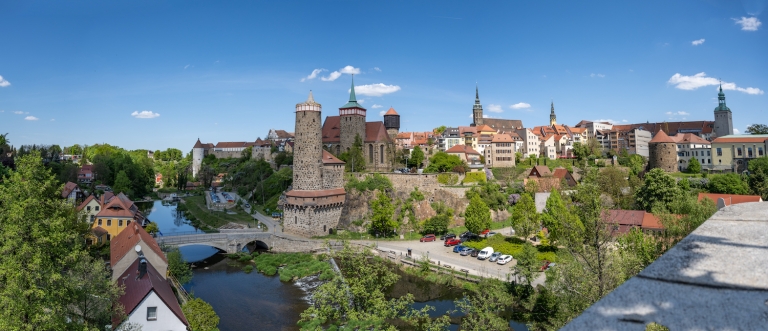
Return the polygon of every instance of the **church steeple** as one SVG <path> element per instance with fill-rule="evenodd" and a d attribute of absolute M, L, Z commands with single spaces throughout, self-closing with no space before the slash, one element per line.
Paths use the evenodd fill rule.
<path fill-rule="evenodd" d="M 357 102 L 356 99 L 354 81 L 354 75 L 352 75 L 352 78 L 349 102 Z"/>
<path fill-rule="evenodd" d="M 477 84 L 476 86 L 476 97 L 475 102 L 473 106 L 473 121 L 472 126 L 479 126 L 483 125 L 483 110 L 479 97 L 479 90 Z"/>
<path fill-rule="evenodd" d="M 364 117 L 365 112 L 363 111 L 367 110 L 361 105 L 357 102 L 356 98 L 354 82 L 354 77 L 352 77 L 349 100 L 345 105 L 340 108 L 340 109 L 355 108 L 362 110 L 362 114 Z M 340 115 L 344 115 L 343 111 Z"/>
<path fill-rule="evenodd" d="M 726 105 L 725 99 L 725 95 L 722 88 L 722 83 L 719 87 L 718 100 L 718 106 L 714 110 L 715 119 L 714 128 L 714 132 L 716 137 L 720 137 L 733 134 L 733 129 L 732 114 L 730 109 Z"/>
<path fill-rule="evenodd" d="M 554 104 L 552 100 L 551 106 L 550 121 L 550 126 L 556 125 L 556 116 L 554 108 Z"/>

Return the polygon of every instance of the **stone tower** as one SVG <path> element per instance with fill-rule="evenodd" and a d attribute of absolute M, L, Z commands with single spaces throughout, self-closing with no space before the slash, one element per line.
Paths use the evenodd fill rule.
<path fill-rule="evenodd" d="M 667 172 L 677 172 L 677 143 L 663 131 L 660 130 L 649 143 L 649 169 L 659 168 Z"/>
<path fill-rule="evenodd" d="M 339 107 L 340 119 L 340 134 L 339 132 L 341 151 L 342 153 L 347 151 L 353 146 L 356 136 L 359 135 L 364 142 L 366 138 L 366 109 L 361 106 L 356 100 L 354 84 L 354 80 L 352 79 L 349 102 L 340 108 Z"/>
<path fill-rule="evenodd" d="M 478 87 L 476 85 L 476 97 L 475 102 L 473 106 L 473 122 L 472 126 L 479 126 L 483 125 L 483 109 L 481 103 L 480 103 Z"/>
<path fill-rule="evenodd" d="M 718 96 L 718 106 L 715 108 L 714 113 L 715 119 L 714 123 L 715 127 L 714 129 L 716 137 L 720 137 L 733 134 L 733 130 L 732 113 L 730 109 L 726 106 L 725 97 L 721 86 L 720 85 Z"/>
<path fill-rule="evenodd" d="M 551 105 L 550 122 L 550 126 L 556 125 L 557 124 L 556 120 L 556 116 L 554 108 L 554 105 L 552 101 Z"/>
<path fill-rule="evenodd" d="M 395 139 L 399 132 L 400 124 L 400 115 L 391 107 L 384 115 L 384 124 L 388 134 L 391 139 Z"/>
<path fill-rule="evenodd" d="M 204 148 L 199 138 L 193 147 L 192 152 L 192 159 L 193 157 L 192 167 L 193 177 L 196 177 L 201 167 L 202 160 L 204 156 Z"/>
<path fill-rule="evenodd" d="M 310 92 L 307 101 L 296 105 L 296 113 L 294 147 L 293 184 L 293 190 L 322 190 L 322 153 L 321 120 L 321 105 L 315 102 L 311 90 Z"/>

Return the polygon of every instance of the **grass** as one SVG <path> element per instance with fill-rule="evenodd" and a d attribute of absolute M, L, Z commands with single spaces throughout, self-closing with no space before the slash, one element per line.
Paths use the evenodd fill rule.
<path fill-rule="evenodd" d="M 525 173 L 527 168 L 523 165 L 517 167 L 499 168 L 495 168 L 491 169 L 492 172 L 496 181 L 504 183 L 507 182 L 512 182 L 517 181 L 521 174 Z"/>
<path fill-rule="evenodd" d="M 230 210 L 235 212 L 235 214 L 229 214 L 222 211 L 211 211 L 207 209 L 204 196 L 185 197 L 184 199 L 186 208 L 193 218 L 189 218 L 193 222 L 198 221 L 204 225 L 215 229 L 230 222 L 253 226 L 256 223 L 252 216 L 243 211 L 240 207 L 235 207 Z"/>
<path fill-rule="evenodd" d="M 512 237 L 505 237 L 497 234 L 489 238 L 478 241 L 469 241 L 462 243 L 462 245 L 476 249 L 482 249 L 491 246 L 495 251 L 499 251 L 505 254 L 510 255 L 514 257 L 519 255 L 522 251 L 523 243 L 524 243 L 521 239 Z M 541 245 L 536 247 L 538 251 L 537 256 L 538 260 L 546 260 L 556 262 L 557 258 L 556 254 L 557 248 L 551 246 Z"/>
<path fill-rule="evenodd" d="M 453 233 L 458 235 L 467 231 L 468 231 L 466 227 L 464 226 L 459 226 L 452 228 L 448 229 L 448 233 Z M 503 222 L 491 222 L 490 230 L 497 230 L 508 226 L 510 225 Z"/>
<path fill-rule="evenodd" d="M 255 268 L 266 275 L 271 276 L 279 274 L 281 281 L 288 281 L 316 274 L 320 274 L 320 279 L 324 280 L 333 278 L 334 274 L 328 262 L 321 259 L 311 254 L 304 253 L 261 254 L 250 256 L 241 252 L 237 258 L 242 262 L 243 257 L 250 259 L 252 257 L 255 264 Z"/>

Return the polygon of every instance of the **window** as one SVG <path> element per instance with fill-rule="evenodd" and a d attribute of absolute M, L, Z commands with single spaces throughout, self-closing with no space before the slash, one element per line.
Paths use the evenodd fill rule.
<path fill-rule="evenodd" d="M 147 307 L 147 320 L 157 320 L 157 307 Z"/>
<path fill-rule="evenodd" d="M 118 222 L 118 226 L 121 227 L 123 226 L 123 220 L 119 220 Z"/>
<path fill-rule="evenodd" d="M 111 235 L 109 234 L 106 235 L 107 241 L 110 241 L 111 239 Z"/>
<path fill-rule="evenodd" d="M 709 150 L 707 150 L 707 156 L 711 156 L 711 151 Z"/>
<path fill-rule="evenodd" d="M 764 154 L 763 148 L 762 147 L 758 147 L 758 156 L 763 156 Z"/>
<path fill-rule="evenodd" d="M 131 222 L 131 220 L 127 220 L 126 222 L 126 226 L 130 224 Z"/>
<path fill-rule="evenodd" d="M 717 148 L 716 151 L 717 156 L 722 156 L 722 148 Z"/>
<path fill-rule="evenodd" d="M 99 206 L 95 206 L 95 210 L 98 211 L 99 211 L 100 207 Z"/>
<path fill-rule="evenodd" d="M 711 164 L 711 159 L 707 159 L 707 163 L 710 164 Z"/>
<path fill-rule="evenodd" d="M 91 210 L 91 206 L 87 206 L 87 211 L 90 212 Z"/>
<path fill-rule="evenodd" d="M 109 218 L 107 221 L 107 226 L 111 226 L 112 222 L 111 218 L 110 220 Z"/>
<path fill-rule="evenodd" d="M 98 225 L 101 226 L 102 226 L 102 219 L 99 219 L 98 221 Z"/>
<path fill-rule="evenodd" d="M 369 158 L 369 162 L 372 163 L 373 163 L 374 159 L 373 152 L 373 145 L 371 144 L 369 144 L 369 152 L 368 150 Z"/>
<path fill-rule="evenodd" d="M 747 149 L 747 153 L 748 157 L 753 157 L 753 149 L 754 148 L 750 147 L 748 148 Z"/>
<path fill-rule="evenodd" d="M 380 157 L 380 163 L 384 163 L 384 145 L 380 145 L 379 151 Z"/>
<path fill-rule="evenodd" d="M 737 148 L 737 154 L 738 156 L 742 156 L 742 150 L 741 148 Z"/>

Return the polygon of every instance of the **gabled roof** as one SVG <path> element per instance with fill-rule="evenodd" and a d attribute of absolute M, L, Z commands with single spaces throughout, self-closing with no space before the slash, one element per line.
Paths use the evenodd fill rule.
<path fill-rule="evenodd" d="M 653 138 L 648 142 L 651 143 L 677 143 L 673 139 L 668 136 L 663 130 L 659 130 Z"/>
<path fill-rule="evenodd" d="M 716 138 L 712 143 L 763 143 L 768 139 L 768 135 L 764 134 L 758 135 L 729 135 L 721 137 Z"/>
<path fill-rule="evenodd" d="M 474 135 L 478 133 L 477 128 L 478 127 L 460 126 L 458 127 L 460 135 L 462 137 L 468 132 Z"/>
<path fill-rule="evenodd" d="M 411 139 L 413 134 L 412 132 L 401 132 L 397 134 L 396 138 L 399 139 Z"/>
<path fill-rule="evenodd" d="M 147 273 L 138 279 L 138 268 L 140 259 L 138 257 L 117 280 L 119 286 L 125 286 L 125 292 L 117 301 L 124 307 L 126 315 L 130 315 L 149 294 L 154 291 L 163 302 L 185 325 L 189 325 L 183 313 L 174 293 L 169 284 L 147 260 Z M 115 327 L 122 321 L 113 318 L 113 326 Z"/>
<path fill-rule="evenodd" d="M 334 156 L 329 152 L 325 150 L 323 150 L 322 161 L 324 165 L 339 164 L 345 164 L 345 162 L 339 159 Z"/>
<path fill-rule="evenodd" d="M 78 185 L 72 182 L 67 182 L 64 187 L 61 194 L 62 198 L 65 198 L 69 196 L 72 192 L 73 191 L 78 188 Z"/>
<path fill-rule="evenodd" d="M 711 144 L 710 142 L 694 134 L 690 133 L 678 133 L 674 136 L 669 137 L 678 143 L 684 143 L 703 144 L 707 144 L 707 145 Z"/>
<path fill-rule="evenodd" d="M 509 142 L 510 143 L 514 142 L 513 138 L 510 135 L 506 133 L 503 133 L 494 135 L 493 136 L 492 140 L 491 138 L 491 143 L 505 143 Z"/>
<path fill-rule="evenodd" d="M 661 224 L 660 219 L 651 213 L 646 212 L 643 217 L 641 227 L 645 229 L 664 229 L 663 225 Z"/>
<path fill-rule="evenodd" d="M 91 231 L 96 237 L 100 237 L 106 234 L 108 234 L 108 231 L 100 226 L 96 226 L 96 227 L 91 229 Z"/>
<path fill-rule="evenodd" d="M 561 178 L 565 178 L 568 173 L 567 169 L 560 167 L 557 168 L 553 170 L 555 171 L 552 174 L 553 177 Z"/>
<path fill-rule="evenodd" d="M 142 241 L 157 255 L 164 261 L 167 263 L 166 257 L 153 237 L 149 234 L 138 224 L 134 222 L 124 229 L 116 236 L 111 239 L 110 248 L 110 257 L 111 265 L 116 265 L 129 251 L 134 249 L 137 244 Z"/>
<path fill-rule="evenodd" d="M 446 149 L 446 153 L 452 154 L 450 153 L 456 154 L 460 153 L 480 155 L 480 153 L 475 150 L 471 147 L 466 145 L 454 145 L 454 146 L 447 150 Z"/>
<path fill-rule="evenodd" d="M 366 122 L 366 129 L 364 142 L 373 142 L 390 141 L 390 138 L 388 134 L 384 125 L 383 121 L 377 121 L 373 122 Z"/>
<path fill-rule="evenodd" d="M 325 143 L 336 143 L 340 142 L 340 116 L 327 116 L 324 122 L 321 130 L 322 142 Z M 385 127 L 383 121 L 376 121 L 372 122 L 366 122 L 364 142 L 368 142 L 389 141 L 390 139 Z"/>
<path fill-rule="evenodd" d="M 502 131 L 519 129 L 523 128 L 523 124 L 521 120 L 494 119 L 488 118 L 484 118 L 483 123 L 497 131 L 501 130 Z"/>
<path fill-rule="evenodd" d="M 92 194 L 91 194 L 78 206 L 76 208 L 77 211 L 80 211 L 84 209 L 91 201 L 95 201 L 100 204 L 98 199 Z"/>
<path fill-rule="evenodd" d="M 391 107 L 384 115 L 384 116 L 395 115 L 400 115 L 394 110 L 395 109 Z"/>
<path fill-rule="evenodd" d="M 710 199 L 717 204 L 718 199 L 723 198 L 726 207 L 734 204 L 753 202 L 762 202 L 762 197 L 755 195 L 741 195 L 727 194 L 705 193 L 698 193 L 698 201 L 702 200 L 706 197 Z"/>
<path fill-rule="evenodd" d="M 294 136 L 294 134 L 290 132 L 288 132 L 284 130 L 275 130 L 276 135 L 281 139 L 286 139 L 293 138 Z"/>
<path fill-rule="evenodd" d="M 95 216 L 100 217 L 125 217 L 132 218 L 136 212 L 132 210 L 133 202 L 131 201 L 121 192 L 116 198 L 109 199 L 104 205 L 100 212 Z"/>
<path fill-rule="evenodd" d="M 477 131 L 482 132 L 494 132 L 498 131 L 489 126 L 484 124 L 484 125 L 479 126 L 477 127 Z"/>
<path fill-rule="evenodd" d="M 217 148 L 231 148 L 246 147 L 246 142 L 219 142 L 214 146 Z"/>
<path fill-rule="evenodd" d="M 540 175 L 536 177 L 539 177 L 552 176 L 552 173 L 547 166 L 539 165 L 533 167 L 529 176 L 533 175 L 534 171 L 535 171 Z"/>

